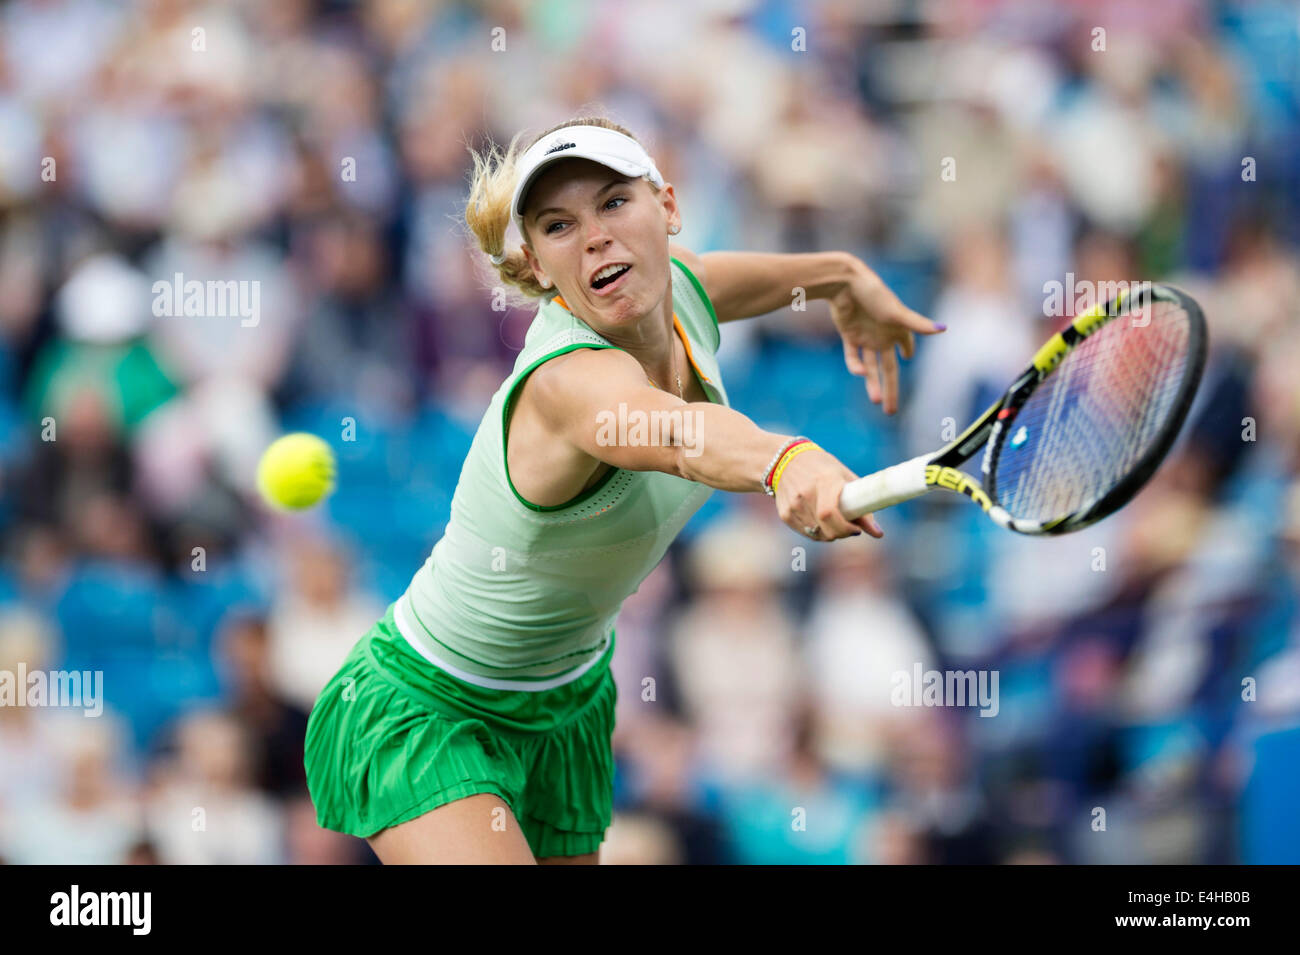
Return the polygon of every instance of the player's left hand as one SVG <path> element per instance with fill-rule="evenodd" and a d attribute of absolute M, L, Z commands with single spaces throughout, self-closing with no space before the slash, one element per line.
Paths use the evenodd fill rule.
<path fill-rule="evenodd" d="M 829 299 L 832 318 L 842 338 L 846 365 L 852 374 L 864 377 L 870 401 L 880 404 L 887 415 L 897 411 L 899 368 L 894 346 L 901 346 L 903 358 L 911 359 L 915 351 L 913 332 L 931 334 L 945 330 L 945 326 L 939 325 L 904 305 L 872 269 L 863 264 L 842 290 Z"/>

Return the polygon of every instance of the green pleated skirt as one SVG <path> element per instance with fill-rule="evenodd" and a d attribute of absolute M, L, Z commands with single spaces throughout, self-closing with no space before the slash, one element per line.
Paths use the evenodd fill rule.
<path fill-rule="evenodd" d="M 617 693 L 609 663 L 613 653 L 613 638 L 602 660 L 572 683 L 542 691 L 496 690 L 469 684 L 434 666 L 414 651 L 396 629 L 393 606 L 358 643 L 315 701 L 308 726 L 304 759 L 309 789 L 321 827 L 365 838 L 450 802 L 479 793 L 495 793 L 511 808 L 536 857 L 583 855 L 597 850 L 612 817 L 613 779 L 612 734 Z"/>

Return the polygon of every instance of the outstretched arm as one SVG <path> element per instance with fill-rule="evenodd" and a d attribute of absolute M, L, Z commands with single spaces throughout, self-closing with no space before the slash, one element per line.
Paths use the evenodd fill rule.
<path fill-rule="evenodd" d="M 856 267 L 863 264 L 845 252 L 785 254 L 733 251 L 722 251 L 697 254 L 680 246 L 670 245 L 671 253 L 694 272 L 711 300 L 720 323 L 762 315 L 790 306 L 797 288 L 802 288 L 807 299 L 829 298 L 842 289 L 851 278 Z"/>
<path fill-rule="evenodd" d="M 727 406 L 705 402 L 690 402 L 646 384 L 644 371 L 632 356 L 618 349 L 580 349 L 548 361 L 533 374 L 534 398 L 548 433 L 596 459 L 626 470 L 655 470 L 728 491 L 762 492 L 764 475 L 773 457 L 792 437 L 765 431 L 744 415 Z M 878 538 L 883 532 L 870 514 L 849 522 L 839 513 L 838 502 L 843 486 L 856 476 L 833 456 L 819 448 L 794 456 L 777 485 L 776 506 L 782 521 L 798 531 L 810 526 L 819 528 L 822 540 L 840 539 L 863 530 Z"/>
<path fill-rule="evenodd" d="M 893 346 L 900 346 L 904 358 L 912 358 L 914 351 L 913 331 L 928 335 L 945 329 L 904 305 L 871 268 L 848 252 L 786 254 L 722 251 L 698 255 L 683 247 L 670 245 L 670 252 L 696 274 L 711 301 L 720 323 L 765 314 L 790 306 L 798 289 L 803 289 L 805 299 L 827 299 L 830 305 L 832 317 L 843 340 L 846 366 L 852 374 L 865 378 L 869 398 L 891 415 L 898 407 L 898 361 Z"/>

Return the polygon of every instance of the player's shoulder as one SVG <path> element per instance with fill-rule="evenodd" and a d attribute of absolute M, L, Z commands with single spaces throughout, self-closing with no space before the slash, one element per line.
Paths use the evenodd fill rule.
<path fill-rule="evenodd" d="M 703 261 L 699 255 L 684 246 L 670 243 L 669 247 L 670 257 L 675 259 L 694 275 L 701 285 L 706 287 L 707 270 Z"/>
<path fill-rule="evenodd" d="M 610 388 L 643 380 L 644 374 L 639 363 L 628 353 L 620 348 L 591 346 L 577 348 L 551 358 L 539 365 L 530 375 L 529 388 L 533 398 L 540 406 L 561 409 L 589 394 L 603 392 Z"/>
<path fill-rule="evenodd" d="M 639 368 L 639 363 L 626 351 L 616 346 L 591 344 L 579 346 L 552 357 L 540 364 L 533 375 L 553 380 L 557 378 L 571 377 L 580 372 L 589 372 L 596 369 L 615 369 L 626 368 L 630 365 Z"/>

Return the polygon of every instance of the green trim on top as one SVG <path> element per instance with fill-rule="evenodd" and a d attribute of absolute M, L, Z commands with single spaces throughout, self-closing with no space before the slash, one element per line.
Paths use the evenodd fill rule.
<path fill-rule="evenodd" d="M 687 266 L 675 257 L 670 257 L 670 261 L 676 263 L 686 275 L 705 304 L 712 319 L 720 342 L 720 334 L 719 321 L 713 305 L 699 280 Z"/>
<path fill-rule="evenodd" d="M 503 466 L 508 485 L 520 503 L 532 510 L 540 512 L 551 512 L 561 510 L 578 504 L 595 494 L 608 482 L 619 469 L 613 467 L 594 485 L 570 500 L 559 505 L 547 506 L 531 503 L 518 493 L 510 477 L 508 465 L 508 426 L 512 403 L 516 391 L 531 372 L 541 364 L 553 358 L 571 351 L 584 348 L 597 349 L 615 348 L 615 346 L 590 343 L 575 343 L 564 347 L 541 357 L 533 362 L 518 375 L 504 397 L 502 407 L 502 432 Z"/>

